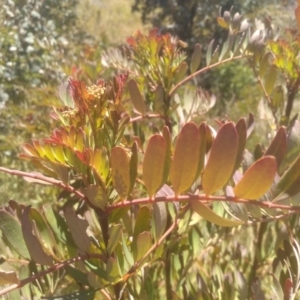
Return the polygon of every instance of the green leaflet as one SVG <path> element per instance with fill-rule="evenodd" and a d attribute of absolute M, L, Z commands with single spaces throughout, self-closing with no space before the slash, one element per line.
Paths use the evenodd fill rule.
<path fill-rule="evenodd" d="M 118 244 L 120 241 L 122 233 L 122 228 L 121 224 L 117 224 L 110 227 L 109 232 L 109 239 L 107 249 L 108 254 L 111 255 L 115 248 Z"/>
<path fill-rule="evenodd" d="M 206 205 L 200 201 L 196 200 L 190 200 L 190 204 L 193 210 L 196 212 L 206 220 L 214 224 L 221 226 L 229 227 L 236 226 L 243 224 L 245 223 L 241 221 L 232 220 L 224 218 L 218 215 L 213 211 Z"/>
<path fill-rule="evenodd" d="M 300 156 L 298 156 L 298 157 L 288 170 L 284 173 L 278 182 L 276 186 L 274 197 L 277 197 L 285 193 L 289 194 L 291 196 L 297 194 L 300 190 Z"/>
<path fill-rule="evenodd" d="M 138 261 L 143 258 L 143 257 L 150 248 L 152 246 L 152 242 L 151 233 L 148 231 L 144 231 L 137 236 L 136 245 L 136 251 L 134 251 L 134 257 L 135 261 Z"/>
<path fill-rule="evenodd" d="M 198 43 L 197 43 L 194 48 L 194 51 L 192 55 L 190 66 L 191 73 L 194 73 L 199 67 L 201 60 L 201 45 Z"/>
<path fill-rule="evenodd" d="M 126 150 L 120 147 L 116 147 L 112 149 L 111 154 L 111 164 L 112 174 L 113 184 L 121 199 L 125 199 L 127 196 L 130 190 L 131 185 L 130 178 L 130 170 L 129 159 Z"/>
<path fill-rule="evenodd" d="M 146 114 L 145 113 L 145 103 L 144 98 L 142 95 L 136 82 L 134 79 L 130 79 L 128 83 L 128 87 L 132 103 L 137 112 L 138 112 L 142 115 Z"/>
<path fill-rule="evenodd" d="M 198 170 L 199 162 L 200 154 L 199 156 L 200 146 L 200 135 L 199 130 L 195 123 L 189 122 L 184 125 L 181 131 L 178 136 L 175 148 L 173 160 L 171 166 L 170 177 L 175 194 L 178 195 L 189 188 L 194 182 L 196 178 Z"/>
<path fill-rule="evenodd" d="M 277 167 L 279 168 L 285 156 L 287 148 L 287 135 L 286 130 L 284 127 L 280 127 L 271 143 L 265 153 L 265 155 L 271 155 L 275 156 L 277 163 Z"/>
<path fill-rule="evenodd" d="M 34 228 L 29 218 L 30 209 L 30 205 L 24 209 L 24 210 L 21 217 L 21 223 L 23 236 L 27 247 L 31 257 L 35 262 L 44 265 L 51 265 L 53 264 L 53 260 L 51 256 L 47 254 L 46 253 L 43 248 L 42 243 L 39 238 L 34 232 Z"/>
<path fill-rule="evenodd" d="M 108 199 L 108 197 L 106 191 L 101 186 L 93 185 L 89 185 L 86 189 L 86 195 L 91 203 L 97 207 L 104 209 L 107 203 Z"/>
<path fill-rule="evenodd" d="M 6 211 L 4 210 L 0 210 L 0 228 L 2 232 L 2 235 L 5 236 L 5 237 L 9 244 L 9 247 L 11 247 L 25 259 L 29 259 L 30 257 L 27 247 L 22 234 L 22 230 L 21 225 L 18 220 Z"/>
<path fill-rule="evenodd" d="M 164 167 L 166 158 L 166 154 L 167 148 L 165 140 L 161 135 L 156 134 L 151 137 L 148 143 L 145 153 L 143 164 L 143 180 L 148 192 L 149 196 L 152 198 L 159 188 L 163 185 L 164 181 Z"/>
<path fill-rule="evenodd" d="M 229 179 L 233 171 L 235 166 L 238 148 L 238 135 L 235 127 L 233 123 L 229 122 L 222 126 L 219 131 L 212 145 L 208 161 L 203 173 L 202 179 L 202 183 L 203 189 L 206 195 L 211 195 L 219 189 L 223 187 Z"/>
<path fill-rule="evenodd" d="M 243 198 L 251 200 L 255 200 L 262 196 L 263 194 L 267 192 L 273 182 L 274 178 L 276 174 L 277 166 L 276 159 L 272 156 L 264 156 L 255 162 L 254 164 L 249 167 L 241 179 L 234 188 L 234 193 L 237 198 Z"/>
<path fill-rule="evenodd" d="M 64 211 L 65 219 L 74 241 L 77 247 L 81 250 L 87 253 L 90 251 L 91 242 L 86 232 L 88 225 L 87 221 L 85 219 L 81 219 L 76 215 L 74 211 L 70 206 L 66 206 L 65 210 Z"/>

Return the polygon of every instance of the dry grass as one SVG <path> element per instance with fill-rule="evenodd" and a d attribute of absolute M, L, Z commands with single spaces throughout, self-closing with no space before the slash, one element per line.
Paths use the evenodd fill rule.
<path fill-rule="evenodd" d="M 131 12 L 131 7 L 133 3 L 133 0 L 80 0 L 80 3 L 78 7 L 78 13 L 81 24 L 87 32 L 99 40 L 104 40 L 109 45 L 118 45 L 124 43 L 127 37 L 128 37 L 138 30 L 145 30 L 145 26 L 142 24 L 140 14 Z"/>

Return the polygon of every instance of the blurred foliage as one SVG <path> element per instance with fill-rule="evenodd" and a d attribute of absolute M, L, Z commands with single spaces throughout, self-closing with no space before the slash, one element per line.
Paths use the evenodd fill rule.
<path fill-rule="evenodd" d="M 124 40 L 129 36 L 138 28 L 141 30 L 145 27 L 141 20 L 139 12 L 132 13 L 131 8 L 133 4 L 133 0 L 119 0 L 105 1 L 93 0 L 95 1 L 87 0 L 80 0 L 77 6 L 76 12 L 78 16 L 79 25 L 90 35 L 94 37 L 97 40 L 102 40 L 107 46 L 118 46 L 124 43 Z"/>
<path fill-rule="evenodd" d="M 1 117 L 0 126 L 0 164 L 23 169 L 25 165 L 17 162 L 18 148 L 23 142 L 35 137 L 35 134 L 44 135 L 54 124 L 49 118 L 45 118 L 50 112 L 51 106 L 57 102 L 58 87 L 61 81 L 72 73 L 74 63 L 87 56 L 87 46 L 95 44 L 95 40 L 88 35 L 84 29 L 80 27 L 76 13 L 76 8 L 79 3 L 75 0 L 57 1 L 53 0 L 41 1 L 21 1 L 1 0 L 0 19 L 1 34 L 0 39 L 1 48 L 0 61 L 0 113 Z M 46 197 L 44 190 L 26 188 L 21 180 L 6 181 L 1 175 L 1 192 L 4 198 L 12 198 L 19 197 L 22 193 L 28 199 L 40 201 Z"/>
<path fill-rule="evenodd" d="M 151 24 L 162 32 L 169 32 L 177 36 L 188 45 L 187 49 L 188 57 L 191 57 L 195 43 L 200 43 L 202 51 L 202 65 L 205 65 L 205 54 L 210 41 L 214 39 L 216 44 L 225 42 L 227 38 L 227 31 L 216 22 L 216 19 L 222 17 L 224 11 L 232 9 L 233 14 L 239 12 L 248 18 L 250 23 L 255 24 L 255 18 L 270 21 L 277 26 L 284 28 L 292 26 L 294 21 L 290 17 L 293 13 L 295 5 L 295 0 L 282 0 L 278 1 L 272 0 L 222 0 L 206 1 L 200 0 L 180 1 L 182 0 L 170 1 L 166 0 L 160 1 L 136 0 L 132 7 L 133 11 L 139 11 L 142 15 L 142 21 L 146 24 Z M 249 84 L 255 82 L 255 77 L 251 71 L 247 66 L 247 62 L 243 61 L 239 61 L 232 64 L 226 64 L 217 69 L 207 73 L 202 74 L 197 80 L 198 84 L 203 88 L 208 90 L 216 96 L 217 102 L 212 115 L 223 117 L 227 116 L 234 120 L 238 120 L 238 115 L 245 114 L 249 111 L 253 111 L 256 119 L 262 117 L 257 112 L 257 108 L 260 98 L 260 94 L 254 85 Z M 264 136 L 267 137 L 267 133 L 264 122 L 263 125 L 258 124 L 258 137 L 255 132 L 254 140 L 260 140 L 263 131 Z"/>

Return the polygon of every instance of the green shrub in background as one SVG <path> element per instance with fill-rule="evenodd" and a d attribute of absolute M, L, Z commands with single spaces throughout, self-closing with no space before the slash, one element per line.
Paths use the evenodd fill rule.
<path fill-rule="evenodd" d="M 206 65 L 202 65 L 200 45 L 196 45 L 188 64 L 182 41 L 175 37 L 153 30 L 147 35 L 138 32 L 128 39 L 128 47 L 108 51 L 102 55 L 102 67 L 117 73 L 109 80 L 100 79 L 92 83 L 88 68 L 80 76 L 87 78 L 87 82 L 72 78 L 61 92 L 62 106 L 54 106 L 51 116 L 59 125 L 46 137 L 24 145 L 21 156 L 35 168 L 35 172 L 26 172 L 0 167 L 1 172 L 22 177 L 31 183 L 46 184 L 60 189 L 59 201 L 39 207 L 27 206 L 11 199 L 0 211 L 1 247 L 1 263 L 0 282 L 3 287 L 0 294 L 12 299 L 28 298 L 59 299 L 296 299 L 299 286 L 300 247 L 297 241 L 297 232 L 300 188 L 299 123 L 293 109 L 300 82 L 298 57 L 299 37 L 297 31 L 289 29 L 282 39 L 278 37 L 276 29 L 270 24 L 257 23 L 252 27 L 238 13 L 224 12 L 217 21 L 227 31 L 228 39 L 220 46 L 210 43 L 205 57 Z M 262 94 L 260 111 L 270 122 L 270 143 L 258 144 L 253 152 L 246 149 L 247 141 L 254 127 L 253 114 L 234 122 L 227 118 L 213 122 L 205 116 L 219 99 L 191 82 L 198 76 L 222 65 L 243 59 L 250 65 Z M 268 226 L 269 221 L 279 221 L 275 226 Z"/>

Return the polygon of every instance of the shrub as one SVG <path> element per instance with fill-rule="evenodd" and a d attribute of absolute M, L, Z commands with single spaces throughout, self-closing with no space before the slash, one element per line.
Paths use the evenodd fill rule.
<path fill-rule="evenodd" d="M 139 32 L 128 39 L 128 47 L 108 52 L 102 58 L 103 66 L 120 71 L 109 80 L 98 80 L 95 84 L 87 85 L 81 80 L 70 79 L 62 96 L 63 107 L 54 107 L 51 117 L 61 124 L 48 137 L 23 146 L 22 158 L 30 162 L 39 172 L 24 172 L 0 167 L 1 172 L 24 177 L 29 182 L 60 187 L 59 201 L 36 208 L 11 201 L 0 210 L 1 248 L 3 255 L 1 262 L 0 283 L 5 285 L 0 293 L 16 297 L 52 299 L 213 299 L 247 298 L 262 299 L 266 296 L 290 299 L 295 299 L 299 284 L 300 248 L 292 226 L 267 227 L 270 221 L 291 219 L 295 224 L 298 219 L 293 219 L 298 211 L 300 164 L 298 131 L 300 123 L 291 114 L 300 80 L 297 56 L 291 49 L 298 49 L 299 42 L 296 33 L 290 30 L 288 37 L 278 39 L 271 25 L 252 27 L 238 15 L 225 11 L 218 23 L 228 31 L 228 41 L 216 48 L 213 43 L 209 44 L 206 59 L 207 65 L 199 69 L 201 48 L 196 44 L 189 67 L 186 61 L 183 42 L 168 34 L 162 35 L 155 30 L 146 35 Z M 247 140 L 253 129 L 254 123 L 252 114 L 235 122 L 228 120 L 217 120 L 214 127 L 204 114 L 214 105 L 215 97 L 188 82 L 208 70 L 238 59 L 247 59 L 255 74 L 263 94 L 261 107 L 271 123 L 270 142 L 268 146 L 257 145 L 253 153 L 245 149 Z M 251 244 L 258 233 L 256 245 Z"/>

